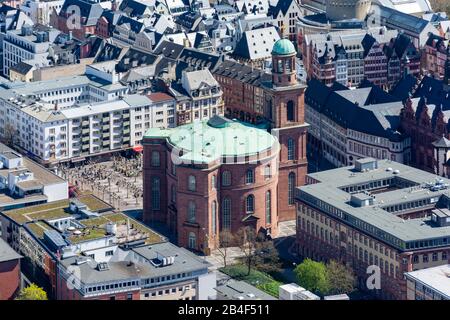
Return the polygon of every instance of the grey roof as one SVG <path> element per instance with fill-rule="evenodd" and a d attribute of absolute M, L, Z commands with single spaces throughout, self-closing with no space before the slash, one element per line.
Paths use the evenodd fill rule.
<path fill-rule="evenodd" d="M 142 264 L 130 263 L 128 261 L 108 262 L 108 270 L 99 270 L 97 262 L 91 260 L 81 264 L 77 264 L 77 260 L 82 258 L 76 256 L 65 259 L 61 259 L 61 263 L 67 268 L 77 266 L 80 273 L 76 276 L 86 285 L 100 283 L 111 281 L 138 279 L 142 276 L 150 275 L 148 266 Z"/>
<path fill-rule="evenodd" d="M 279 35 L 274 26 L 245 31 L 242 37 L 237 44 L 235 49 L 232 55 L 236 56 L 251 60 L 256 60 L 270 58 L 273 46 L 276 41 L 280 39 Z"/>
<path fill-rule="evenodd" d="M 0 262 L 4 262 L 8 261 L 22 258 L 22 256 L 15 252 L 4 240 L 0 238 Z"/>
<path fill-rule="evenodd" d="M 154 244 L 149 246 L 145 246 L 133 248 L 132 251 L 148 261 L 151 261 L 157 258 L 159 254 L 165 256 L 174 256 L 175 258 L 173 264 L 161 267 L 154 266 L 151 262 L 146 264 L 152 277 L 157 277 L 163 275 L 167 275 L 176 274 L 182 272 L 191 272 L 205 270 L 211 265 L 208 262 L 185 249 L 176 246 L 169 242 L 164 242 L 162 243 Z"/>
<path fill-rule="evenodd" d="M 313 79 L 309 83 L 305 95 L 305 101 L 309 106 L 330 119 L 344 128 L 350 129 L 372 135 L 387 138 L 393 140 L 398 140 L 403 138 L 397 131 L 400 123 L 400 112 L 403 106 L 402 102 L 374 86 L 350 90 L 346 89 L 343 90 L 338 86 L 331 88 L 317 80 Z"/>
<path fill-rule="evenodd" d="M 450 148 L 450 140 L 449 140 L 443 136 L 438 140 L 432 143 L 434 145 L 432 146 L 443 148 Z"/>
<path fill-rule="evenodd" d="M 271 75 L 260 70 L 234 61 L 226 60 L 214 69 L 213 73 L 219 75 L 230 78 L 236 79 L 242 82 L 255 86 L 262 86 L 262 84 L 271 80 Z"/>
<path fill-rule="evenodd" d="M 228 280 L 225 284 L 217 287 L 215 289 L 224 299 L 231 300 L 278 300 L 272 296 L 253 286 L 244 281 Z"/>
<path fill-rule="evenodd" d="M 429 186 L 436 182 L 437 178 L 442 179 L 443 183 L 450 183 L 450 179 L 440 178 L 433 174 L 388 160 L 378 160 L 378 168 L 364 172 L 357 172 L 354 166 L 345 167 L 309 174 L 308 176 L 319 183 L 307 185 L 296 189 L 296 198 L 316 207 L 320 207 L 322 211 L 326 208 L 325 204 L 333 208 L 335 218 L 362 230 L 383 241 L 388 242 L 401 250 L 406 250 L 406 243 L 422 240 L 440 239 L 448 242 L 437 242 L 434 246 L 450 245 L 450 227 L 440 227 L 432 223 L 430 218 L 421 218 L 404 220 L 396 215 L 396 212 L 402 213 L 400 209 L 388 212 L 388 208 L 412 202 L 426 200 L 429 205 L 439 206 L 444 205 L 449 201 L 450 193 L 449 188 L 433 191 Z M 393 178 L 393 183 L 399 182 L 398 187 L 375 194 L 374 204 L 363 207 L 355 207 L 349 204 L 351 193 L 344 191 L 346 187 L 359 185 L 368 186 L 375 181 L 385 181 Z"/>
<path fill-rule="evenodd" d="M 430 288 L 443 296 L 446 300 L 450 300 L 450 264 L 448 264 L 439 266 L 405 273 L 405 276 L 409 279 L 413 280 Z"/>

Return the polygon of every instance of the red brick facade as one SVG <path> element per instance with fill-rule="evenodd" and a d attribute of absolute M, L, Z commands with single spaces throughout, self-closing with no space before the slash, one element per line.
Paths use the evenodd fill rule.
<path fill-rule="evenodd" d="M 276 168 L 276 158 L 277 154 L 273 154 L 257 163 L 239 163 L 223 164 L 216 162 L 200 165 L 178 165 L 174 172 L 171 156 L 171 148 L 164 140 L 144 138 L 144 220 L 149 223 L 156 222 L 163 223 L 169 227 L 171 231 L 177 235 L 177 245 L 197 251 L 208 253 L 217 246 L 217 238 L 222 230 L 227 229 L 234 233 L 244 226 L 252 226 L 258 231 L 268 232 L 272 235 L 276 235 L 278 231 L 277 200 L 278 175 Z M 160 182 L 160 204 L 159 209 L 155 209 L 153 201 L 152 185 L 156 177 Z M 156 151 L 160 154 L 160 166 L 152 166 L 151 161 L 152 153 Z M 251 213 L 246 209 L 246 200 L 251 194 L 254 198 L 254 207 Z M 248 169 L 253 170 L 254 183 L 247 183 L 246 175 Z M 190 176 L 195 178 L 195 191 L 190 191 L 188 185 Z M 195 220 L 190 220 L 190 207 L 195 205 Z M 264 171 L 269 164 L 271 169 L 271 176 L 266 178 Z M 227 173 L 230 179 L 230 184 L 223 182 Z M 270 207 L 270 222 L 268 216 L 267 207 Z M 269 193 L 271 202 L 267 201 Z M 248 158 L 250 162 L 256 158 Z M 215 219 L 212 212 L 216 212 Z"/>
<path fill-rule="evenodd" d="M 20 286 L 20 263 L 19 259 L 14 259 L 16 260 L 11 260 L 3 262 L 0 262 L 0 300 L 9 300 L 14 298 L 18 291 Z"/>
<path fill-rule="evenodd" d="M 401 252 L 391 246 L 343 224 L 327 215 L 323 214 L 303 203 L 298 203 L 305 209 L 299 209 L 297 221 L 297 252 L 304 258 L 308 257 L 320 261 L 338 260 L 352 268 L 358 281 L 358 287 L 362 290 L 368 290 L 366 283 L 367 279 L 372 273 L 367 271 L 370 265 L 377 265 L 380 269 L 380 279 L 381 289 L 371 292 L 380 297 L 385 299 L 406 300 L 406 281 L 403 274 L 424 267 L 413 261 L 414 256 L 427 256 L 429 263 L 436 265 L 449 263 L 450 259 L 450 247 L 432 249 Z M 330 231 L 324 236 L 324 226 L 319 222 L 324 222 Z M 299 211 L 312 212 L 312 214 L 301 214 Z M 437 255 L 438 261 L 434 261 L 433 254 Z"/>
<path fill-rule="evenodd" d="M 423 98 L 414 107 L 412 99 L 407 99 L 401 112 L 401 121 L 400 126 L 403 133 L 411 137 L 411 165 L 417 168 L 430 172 L 434 172 L 436 164 L 434 157 L 434 148 L 433 143 L 443 137 L 449 138 L 448 125 L 443 112 L 437 106 L 432 113 Z"/>
<path fill-rule="evenodd" d="M 223 89 L 225 106 L 226 110 L 225 115 L 230 118 L 238 118 L 243 121 L 254 123 L 264 119 L 269 122 L 272 129 L 272 133 L 278 137 L 281 147 L 279 162 L 279 181 L 277 194 L 278 204 L 278 221 L 295 220 L 295 206 L 293 200 L 289 195 L 289 175 L 294 176 L 295 186 L 303 186 L 307 170 L 306 145 L 306 136 L 307 126 L 304 121 L 304 95 L 305 87 L 298 82 L 296 74 L 295 53 L 285 55 L 273 55 L 272 67 L 273 66 L 271 79 L 261 72 L 250 70 L 236 64 L 226 64 L 219 72 L 215 72 L 214 76 Z M 288 157 L 288 142 L 291 138 L 293 142 L 293 157 Z"/>

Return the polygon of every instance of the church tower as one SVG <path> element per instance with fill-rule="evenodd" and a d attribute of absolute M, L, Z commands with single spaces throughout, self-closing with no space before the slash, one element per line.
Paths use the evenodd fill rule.
<path fill-rule="evenodd" d="M 306 133 L 308 125 L 304 120 L 304 92 L 307 86 L 300 83 L 297 78 L 296 63 L 296 51 L 292 42 L 287 39 L 280 39 L 274 45 L 272 52 L 272 82 L 265 85 L 265 108 L 266 118 L 271 119 L 272 133 L 278 137 L 281 147 L 279 162 L 278 205 L 279 221 L 291 220 L 296 218 L 296 211 L 294 197 L 295 187 L 305 184 L 305 177 L 307 173 L 306 142 Z"/>

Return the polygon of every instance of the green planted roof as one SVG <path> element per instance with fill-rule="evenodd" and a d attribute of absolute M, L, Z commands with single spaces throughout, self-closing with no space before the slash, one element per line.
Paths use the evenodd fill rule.
<path fill-rule="evenodd" d="M 278 139 L 266 131 L 257 127 L 234 120 L 229 120 L 222 117 L 215 116 L 208 121 L 196 121 L 190 124 L 184 125 L 170 129 L 151 128 L 145 133 L 145 138 L 166 138 L 169 143 L 176 149 L 183 150 L 180 154 L 179 159 L 184 163 L 208 163 L 224 157 L 242 157 L 255 155 L 259 153 L 273 148 L 276 152 L 279 147 Z"/>
<path fill-rule="evenodd" d="M 290 40 L 286 39 L 281 39 L 277 41 L 276 41 L 273 47 L 272 52 L 273 55 L 287 55 L 296 54 L 296 50 L 293 44 Z"/>

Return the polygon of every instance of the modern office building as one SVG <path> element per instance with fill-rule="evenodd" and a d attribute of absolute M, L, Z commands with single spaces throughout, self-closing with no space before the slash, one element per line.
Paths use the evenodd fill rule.
<path fill-rule="evenodd" d="M 407 300 L 450 300 L 450 264 L 440 266 L 428 268 L 420 270 L 405 273 L 407 284 Z"/>
<path fill-rule="evenodd" d="M 385 299 L 407 299 L 407 283 L 404 273 L 436 266 L 449 264 L 450 242 L 450 198 L 448 192 L 450 180 L 393 161 L 365 158 L 356 161 L 355 165 L 311 174 L 306 177 L 308 185 L 297 188 L 296 192 L 297 208 L 297 250 L 301 256 L 326 261 L 330 259 L 340 260 L 353 269 L 357 277 L 359 288 L 373 293 Z M 374 273 L 374 268 L 379 271 L 380 286 L 371 290 L 366 284 L 368 277 Z"/>

